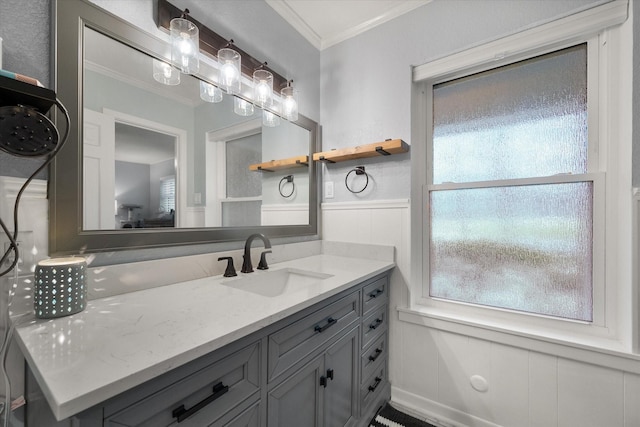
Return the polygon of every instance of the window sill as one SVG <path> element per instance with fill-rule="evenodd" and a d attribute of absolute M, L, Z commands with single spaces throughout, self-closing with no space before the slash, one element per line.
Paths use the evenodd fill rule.
<path fill-rule="evenodd" d="M 443 309 L 421 306 L 412 307 L 397 307 L 400 321 L 452 333 L 464 335 L 505 345 L 546 354 L 632 373 L 640 374 L 640 354 L 631 353 L 621 342 L 600 338 L 568 336 L 560 333 L 544 335 L 532 330 L 516 329 L 510 324 L 496 322 L 492 323 L 488 322 L 481 323 L 474 319 L 459 315 L 454 315 Z"/>

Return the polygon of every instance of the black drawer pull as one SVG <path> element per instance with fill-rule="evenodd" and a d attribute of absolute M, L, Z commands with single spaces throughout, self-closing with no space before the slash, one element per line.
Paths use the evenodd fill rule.
<path fill-rule="evenodd" d="M 327 319 L 327 324 L 326 324 L 323 326 L 316 325 L 314 328 L 314 331 L 320 333 L 321 333 L 330 327 L 336 324 L 337 322 L 337 320 L 331 317 Z"/>
<path fill-rule="evenodd" d="M 369 325 L 369 328 L 373 330 L 374 330 L 378 327 L 383 323 L 383 319 L 379 318 L 377 318 L 373 323 Z"/>
<path fill-rule="evenodd" d="M 229 386 L 224 386 L 221 382 L 214 385 L 212 394 L 200 402 L 195 405 L 191 408 L 187 410 L 183 404 L 177 408 L 172 411 L 172 417 L 176 418 L 178 423 L 183 421 L 196 413 L 212 402 L 216 400 L 229 391 Z"/>
<path fill-rule="evenodd" d="M 368 295 L 370 298 L 368 299 L 373 299 L 377 297 L 381 294 L 384 293 L 384 289 L 376 289 L 376 290 L 368 294 Z"/>
<path fill-rule="evenodd" d="M 370 355 L 368 359 L 369 359 L 369 361 L 373 362 L 381 355 L 383 350 L 378 348 L 376 348 L 375 353 L 375 355 Z"/>
<path fill-rule="evenodd" d="M 383 379 L 379 377 L 375 377 L 375 381 L 374 384 L 369 386 L 368 389 L 371 392 L 375 391 L 377 387 L 378 387 L 382 380 Z"/>

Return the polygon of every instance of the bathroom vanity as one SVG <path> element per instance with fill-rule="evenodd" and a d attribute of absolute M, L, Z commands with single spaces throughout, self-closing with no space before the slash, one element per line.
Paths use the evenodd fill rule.
<path fill-rule="evenodd" d="M 17 328 L 17 336 L 30 368 L 28 385 L 30 426 L 163 426 L 176 424 L 198 426 L 365 426 L 391 392 L 387 376 L 389 276 L 394 262 L 321 254 L 275 264 L 269 269 L 232 278 L 209 277 L 91 301 L 85 311 L 76 315 L 48 321 L 34 320 L 21 323 Z"/>

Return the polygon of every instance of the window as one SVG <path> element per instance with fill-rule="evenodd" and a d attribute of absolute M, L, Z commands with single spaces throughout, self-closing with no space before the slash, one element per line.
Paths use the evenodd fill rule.
<path fill-rule="evenodd" d="M 592 298 L 592 222 L 594 179 L 588 172 L 587 89 L 587 44 L 575 46 L 483 72 L 433 85 L 433 128 L 431 165 L 432 183 L 429 187 L 429 296 L 444 299 L 585 321 L 593 321 Z"/>
<path fill-rule="evenodd" d="M 400 320 L 429 325 L 466 335 L 474 327 L 492 331 L 493 337 L 505 343 L 522 345 L 524 337 L 558 340 L 628 351 L 634 344 L 633 268 L 628 248 L 632 245 L 631 205 L 631 136 L 632 26 L 626 22 L 628 3 L 617 0 L 413 68 L 412 117 L 411 287 L 409 307 L 400 309 Z"/>
<path fill-rule="evenodd" d="M 175 212 L 175 182 L 176 184 L 175 176 L 168 176 L 160 178 L 160 209 L 162 212 L 169 213 Z"/>

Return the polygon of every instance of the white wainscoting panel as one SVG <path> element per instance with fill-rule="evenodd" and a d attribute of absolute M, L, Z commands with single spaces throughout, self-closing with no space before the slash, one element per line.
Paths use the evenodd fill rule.
<path fill-rule="evenodd" d="M 5 324 L 7 307 L 9 287 L 30 287 L 32 282 L 35 263 L 47 257 L 48 245 L 48 220 L 47 181 L 34 179 L 22 194 L 18 212 L 19 238 L 22 242 L 20 259 L 25 261 L 17 266 L 17 280 L 14 271 L 0 278 L 0 336 L 2 336 L 7 325 Z M 26 179 L 20 178 L 0 176 L 0 216 L 7 227 L 12 231 L 14 223 L 13 214 L 13 209 L 17 195 Z M 15 399 L 24 394 L 24 359 L 14 340 L 9 348 L 7 358 L 7 369 L 9 373 L 11 384 L 11 398 Z M 4 232 L 0 231 L 0 251 L 4 253 L 5 242 L 9 241 Z M 6 391 L 4 381 L 0 381 L 0 397 L 4 398 Z"/>
<path fill-rule="evenodd" d="M 397 200 L 384 200 L 368 202 L 349 202 L 325 203 L 321 205 L 322 236 L 323 240 L 386 245 L 394 246 L 396 267 L 391 275 L 390 296 L 390 349 L 400 348 L 402 331 L 398 328 L 399 324 L 397 314 L 395 310 L 396 306 L 406 306 L 408 299 L 410 240 L 409 236 L 410 220 L 410 206 L 407 198 Z M 402 362 L 398 357 L 397 353 L 391 350 L 390 354 L 389 374 L 391 381 L 399 375 L 397 371 Z"/>
<path fill-rule="evenodd" d="M 264 205 L 261 206 L 261 225 L 303 225 L 309 223 L 309 208 L 308 204 L 272 204 Z"/>

